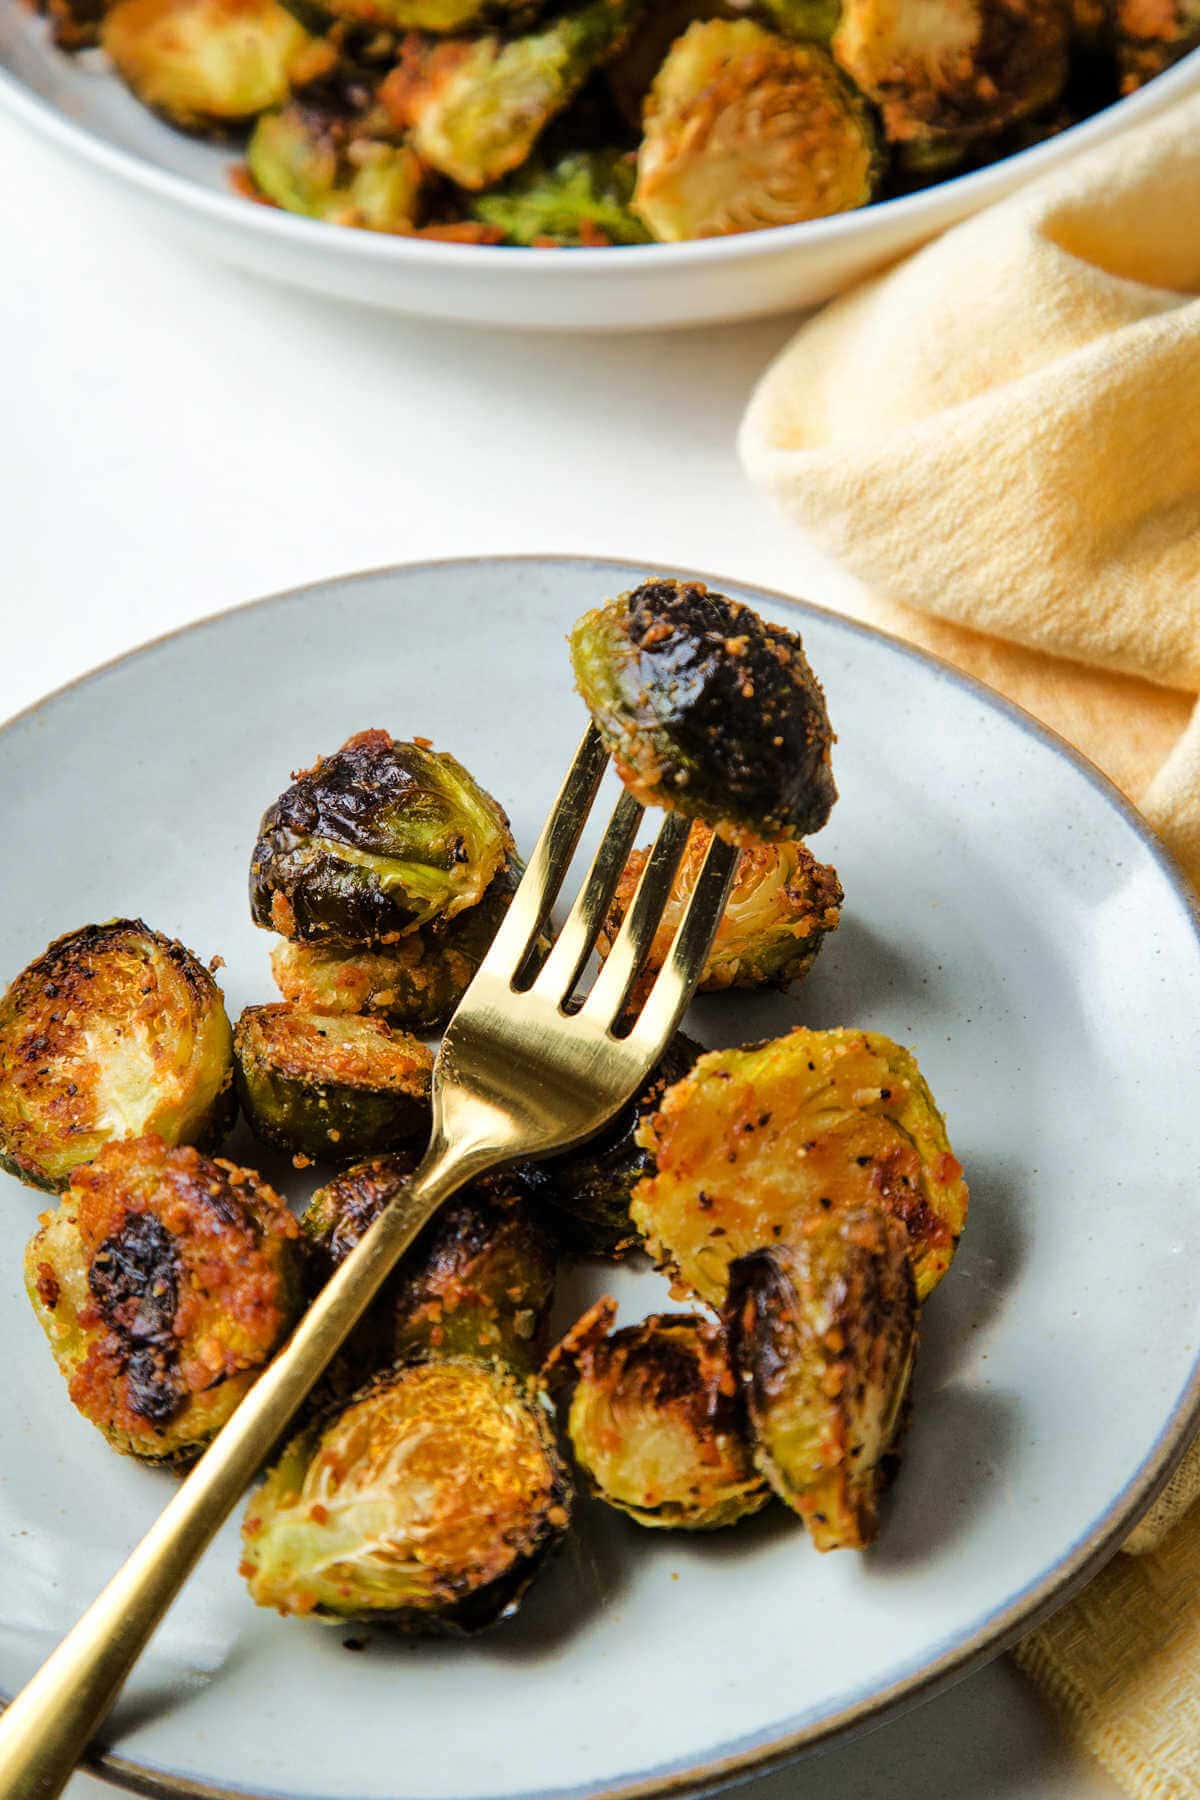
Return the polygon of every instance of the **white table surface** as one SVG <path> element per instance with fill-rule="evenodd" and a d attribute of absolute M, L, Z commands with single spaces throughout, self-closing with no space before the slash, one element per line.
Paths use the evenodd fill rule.
<path fill-rule="evenodd" d="M 749 385 L 791 329 L 787 320 L 657 338 L 535 340 L 410 323 L 269 288 L 149 237 L 123 201 L 0 118 L 0 517 L 5 565 L 0 598 L 0 718 L 135 643 L 252 596 L 359 567 L 430 557 L 522 551 L 584 552 L 691 565 L 834 603 L 853 604 L 850 588 L 804 555 L 792 534 L 742 483 L 732 437 Z M 1112 1800 L 1118 1790 L 1065 1749 L 1039 1700 L 1005 1661 L 924 1708 L 856 1743 L 740 1790 L 761 1800 Z M 78 1776 L 70 1800 L 102 1800 L 111 1788 Z"/>

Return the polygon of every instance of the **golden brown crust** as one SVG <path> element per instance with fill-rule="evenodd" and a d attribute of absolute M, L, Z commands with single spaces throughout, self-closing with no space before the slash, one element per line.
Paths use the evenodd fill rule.
<path fill-rule="evenodd" d="M 234 1034 L 239 1054 L 264 1058 L 278 1074 L 293 1079 L 425 1096 L 429 1091 L 433 1054 L 423 1042 L 371 1016 L 312 1015 L 283 1002 L 244 1009 Z"/>
<path fill-rule="evenodd" d="M 155 1458 L 195 1445 L 188 1433 L 189 1409 L 267 1360 L 291 1323 L 297 1302 L 296 1224 L 277 1194 L 251 1171 L 187 1148 L 170 1150 L 156 1137 L 110 1144 L 91 1165 L 77 1171 L 58 1211 L 44 1215 L 28 1254 L 29 1284 L 79 1410 L 121 1447 Z"/>

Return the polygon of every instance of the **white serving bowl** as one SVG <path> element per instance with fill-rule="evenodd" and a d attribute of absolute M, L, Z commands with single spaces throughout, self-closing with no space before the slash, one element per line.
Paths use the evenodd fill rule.
<path fill-rule="evenodd" d="M 44 24 L 17 0 L 0 0 L 0 105 L 65 151 L 122 186 L 156 223 L 190 240 L 198 251 L 302 288 L 409 313 L 479 325 L 576 331 L 677 327 L 767 315 L 816 304 L 1041 174 L 1200 89 L 1200 49 L 1145 88 L 1051 139 L 995 164 L 910 195 L 821 221 L 694 243 L 548 252 L 449 244 L 333 227 L 252 203 L 232 190 L 230 175 L 236 156 L 173 131 L 140 106 L 93 51 L 72 59 L 53 47 Z"/>

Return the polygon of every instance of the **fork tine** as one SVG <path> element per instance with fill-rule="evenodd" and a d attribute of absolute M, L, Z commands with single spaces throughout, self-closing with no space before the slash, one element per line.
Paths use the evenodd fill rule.
<path fill-rule="evenodd" d="M 607 1026 L 617 1019 L 654 939 L 691 827 L 691 821 L 674 812 L 668 814 L 659 832 L 618 935 L 582 1009 L 585 1016 Z"/>
<path fill-rule="evenodd" d="M 533 987 L 548 998 L 560 1002 L 569 998 L 591 952 L 625 865 L 645 809 L 628 791 L 623 791 L 573 906 Z"/>
<path fill-rule="evenodd" d="M 518 974 L 539 931 L 549 917 L 606 768 L 609 757 L 596 726 L 589 724 L 527 865 L 524 875 L 481 967 L 494 976 L 512 981 Z"/>
<path fill-rule="evenodd" d="M 669 953 L 629 1034 L 631 1041 L 643 1043 L 655 1059 L 661 1053 L 692 997 L 721 920 L 740 857 L 740 849 L 715 836 L 711 839 L 698 880 L 673 938 Z"/>

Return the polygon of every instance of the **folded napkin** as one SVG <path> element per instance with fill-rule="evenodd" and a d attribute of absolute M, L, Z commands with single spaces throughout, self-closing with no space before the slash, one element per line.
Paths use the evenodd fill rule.
<path fill-rule="evenodd" d="M 1200 95 L 1034 184 L 843 297 L 805 324 L 762 381 L 744 418 L 739 445 L 745 468 L 822 551 L 859 579 L 853 611 L 983 677 L 1079 745 L 1138 803 L 1181 865 L 1200 888 Z M 1123 1559 L 1022 1647 L 1019 1657 L 1059 1705 L 1073 1730 L 1137 1795 L 1200 1800 L 1200 1506 L 1200 1444 L 1126 1546 L 1142 1560 Z"/>

